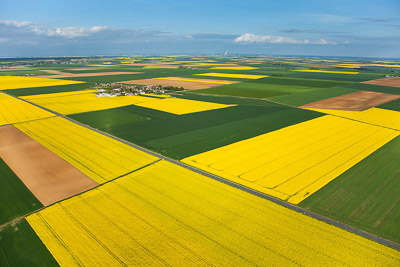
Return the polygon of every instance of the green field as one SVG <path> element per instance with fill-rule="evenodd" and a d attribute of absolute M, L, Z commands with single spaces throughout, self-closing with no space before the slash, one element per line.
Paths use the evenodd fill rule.
<path fill-rule="evenodd" d="M 299 204 L 302 207 L 326 216 L 391 240 L 400 244 L 400 147 L 400 137 L 397 137 L 382 147 L 365 159 Z"/>
<path fill-rule="evenodd" d="M 241 104 L 237 106 L 183 115 L 168 115 L 162 112 L 131 106 L 107 111 L 86 113 L 69 116 L 74 119 L 131 142 L 173 158 L 179 159 L 213 149 L 290 125 L 314 118 L 323 115 L 316 112 L 296 109 L 264 101 L 253 101 L 253 105 L 249 105 L 252 101 L 242 101 L 248 104 Z M 132 113 L 137 116 L 151 119 L 138 121 L 135 116 L 131 122 L 123 124 L 118 122 L 113 126 L 106 122 L 108 118 L 114 114 L 125 114 Z M 215 96 L 214 99 L 224 99 Z M 230 101 L 230 97 L 224 101 Z"/>
<path fill-rule="evenodd" d="M 299 78 L 283 77 L 265 77 L 267 78 L 263 78 L 251 81 L 253 83 L 274 84 L 278 85 L 293 86 L 298 86 L 316 88 L 325 88 L 337 86 L 342 86 L 351 83 L 351 82 L 338 81 L 310 79 Z"/>
<path fill-rule="evenodd" d="M 53 257 L 27 222 L 23 219 L 17 223 L 0 228 L 0 266 L 59 266 Z"/>
<path fill-rule="evenodd" d="M 14 173 L 7 165 L 4 161 L 0 159 L 0 225 L 12 220 L 16 218 L 27 214 L 44 206 L 35 198 L 35 197 L 26 187 L 23 183 Z"/>
<path fill-rule="evenodd" d="M 396 87 L 384 86 L 375 85 L 360 83 L 355 83 L 353 84 L 345 86 L 352 89 L 360 90 L 364 90 L 373 91 L 391 94 L 400 94 L 400 88 Z"/>
<path fill-rule="evenodd" d="M 240 83 L 232 84 L 212 88 L 193 91 L 195 93 L 203 94 L 226 95 L 244 97 L 261 98 L 265 98 L 282 95 L 288 94 L 308 91 L 317 89 L 312 87 L 298 86 L 289 85 L 269 84 L 261 83 L 245 82 Z"/>
<path fill-rule="evenodd" d="M 356 90 L 344 87 L 330 87 L 332 88 L 327 88 L 304 92 L 268 98 L 268 100 L 288 105 L 295 106 L 301 106 L 313 102 L 323 100 L 329 98 L 338 96 L 351 93 L 358 91 Z"/>
<path fill-rule="evenodd" d="M 78 83 L 80 84 L 62 85 L 42 87 L 22 88 L 20 89 L 4 90 L 8 93 L 15 96 L 25 96 L 43 94 L 57 93 L 64 92 L 75 91 L 84 90 L 93 85 L 92 83 Z"/>
<path fill-rule="evenodd" d="M 398 99 L 393 101 L 392 101 L 379 106 L 378 107 L 380 108 L 387 109 L 391 110 L 400 111 L 400 99 Z"/>
<path fill-rule="evenodd" d="M 47 73 L 42 71 L 36 70 L 8 70 L 6 71 L 0 71 L 0 76 L 9 76 L 7 75 L 15 76 L 19 75 L 18 76 L 26 74 L 44 75 L 50 75 Z"/>
<path fill-rule="evenodd" d="M 295 78 L 317 79 L 324 80 L 344 81 L 351 82 L 359 82 L 371 80 L 376 79 L 382 78 L 385 76 L 382 74 L 371 74 L 367 73 L 351 74 L 344 74 L 328 73 L 306 72 L 292 72 L 294 73 L 289 75 L 289 76 Z M 357 72 L 357 70 L 346 69 L 344 70 L 338 70 L 334 69 L 333 71 L 340 71 Z"/>

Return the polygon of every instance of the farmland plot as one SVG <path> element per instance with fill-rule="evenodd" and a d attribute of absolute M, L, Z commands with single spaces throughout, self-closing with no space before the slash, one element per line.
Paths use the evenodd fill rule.
<path fill-rule="evenodd" d="M 131 147 L 118 141 L 59 117 L 18 124 L 16 127 L 61 157 L 98 183 L 102 183 L 139 168 L 156 160 L 156 158 L 146 153 Z"/>
<path fill-rule="evenodd" d="M 0 92 L 0 125 L 4 125 L 39 119 L 53 116 L 55 115 L 40 108 L 20 100 Z"/>
<path fill-rule="evenodd" d="M 305 199 L 389 141 L 399 135 L 398 131 L 366 124 L 332 116 L 324 116 L 315 119 L 242 141 L 223 147 L 183 159 L 183 162 L 241 184 L 295 204 Z"/>
<path fill-rule="evenodd" d="M 75 84 L 84 83 L 80 81 L 75 81 L 56 79 L 37 78 L 17 76 L 0 76 L 0 90 L 16 89 L 23 88 L 41 87 L 46 86 L 51 86 L 62 85 Z"/>
<path fill-rule="evenodd" d="M 71 266 L 79 264 L 95 266 L 132 265 L 213 265 L 217 266 L 228 265 L 232 266 L 257 265 L 329 265 L 333 264 L 354 265 L 395 265 L 400 259 L 400 252 L 290 210 L 273 203 L 200 175 L 169 162 L 161 161 L 81 195 L 59 203 L 30 216 L 26 219 L 60 265 Z"/>

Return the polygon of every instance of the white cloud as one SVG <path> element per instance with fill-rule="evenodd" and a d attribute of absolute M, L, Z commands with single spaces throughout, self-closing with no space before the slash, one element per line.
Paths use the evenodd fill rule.
<path fill-rule="evenodd" d="M 331 45 L 336 45 L 336 43 L 331 41 L 328 41 L 324 39 L 322 39 L 315 41 L 311 41 L 307 39 L 301 40 L 296 39 L 292 37 L 277 36 L 271 35 L 258 35 L 250 33 L 246 33 L 236 38 L 235 37 L 235 42 L 238 43 L 265 43 L 286 44 L 310 44 Z"/>
<path fill-rule="evenodd" d="M 49 30 L 42 32 L 37 31 L 40 34 L 44 34 L 48 36 L 59 36 L 69 38 L 88 36 L 92 34 L 100 32 L 104 30 L 109 29 L 109 27 L 105 26 L 94 26 L 89 28 L 81 27 L 73 27 L 57 28 L 54 30 Z"/>
<path fill-rule="evenodd" d="M 0 38 L 0 43 L 4 43 L 8 42 L 9 39 L 7 38 Z"/>
<path fill-rule="evenodd" d="M 0 25 L 16 27 L 18 28 L 30 26 L 38 23 L 36 23 L 29 21 L 23 21 L 7 20 L 1 20 L 0 23 Z"/>

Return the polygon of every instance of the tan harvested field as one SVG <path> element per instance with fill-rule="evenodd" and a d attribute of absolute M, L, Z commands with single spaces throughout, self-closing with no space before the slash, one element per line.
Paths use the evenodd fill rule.
<path fill-rule="evenodd" d="M 0 156 L 27 187 L 43 205 L 48 205 L 93 188 L 99 184 L 82 173 L 63 159 L 12 125 L 0 127 Z"/>
<path fill-rule="evenodd" d="M 68 69 L 66 70 L 79 71 L 92 70 L 96 70 L 100 68 L 70 68 L 72 69 Z"/>
<path fill-rule="evenodd" d="M 205 79 L 173 77 L 165 77 L 165 79 L 160 78 L 154 79 L 145 79 L 137 80 L 123 81 L 118 83 L 130 84 L 145 85 L 153 85 L 172 86 L 181 87 L 181 86 L 185 89 L 190 89 L 194 90 L 199 89 L 204 89 L 223 85 L 223 83 L 238 83 L 235 81 L 217 80 Z M 194 80 L 192 81 L 184 81 L 186 80 Z M 196 80 L 200 81 L 202 82 L 196 82 Z M 175 80 L 169 80 L 171 79 L 177 79 Z"/>
<path fill-rule="evenodd" d="M 301 108 L 307 108 L 324 109 L 337 110 L 360 111 L 386 103 L 400 98 L 400 95 L 396 95 L 377 92 L 369 91 L 360 91 L 336 97 L 329 98 L 324 100 L 314 102 L 301 106 Z"/>
<path fill-rule="evenodd" d="M 0 71 L 9 71 L 24 70 L 28 70 L 30 69 L 26 66 L 28 65 L 18 65 L 16 66 L 11 66 L 5 69 L 0 69 Z"/>
<path fill-rule="evenodd" d="M 383 78 L 379 79 L 373 80 L 361 82 L 362 83 L 376 85 L 387 86 L 396 87 L 400 87 L 400 78 Z"/>
<path fill-rule="evenodd" d="M 139 74 L 143 72 L 105 72 L 85 73 L 68 73 L 55 70 L 40 70 L 46 72 L 53 75 L 49 75 L 35 76 L 37 78 L 59 78 L 78 77 L 83 77 L 102 76 L 114 75 L 131 74 Z"/>

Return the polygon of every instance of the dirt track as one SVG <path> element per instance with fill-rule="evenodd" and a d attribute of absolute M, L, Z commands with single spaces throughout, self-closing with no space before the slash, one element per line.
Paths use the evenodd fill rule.
<path fill-rule="evenodd" d="M 360 111 L 392 101 L 400 98 L 400 95 L 395 95 L 377 92 L 369 91 L 360 91 L 336 97 L 329 98 L 324 100 L 314 102 L 301 106 L 301 108 L 329 109 L 337 110 Z"/>
<path fill-rule="evenodd" d="M 360 83 L 376 85 L 387 86 L 396 87 L 400 87 L 400 78 L 382 78 L 374 80 L 366 81 Z"/>
<path fill-rule="evenodd" d="M 37 78 L 61 78 L 78 77 L 82 77 L 101 76 L 113 75 L 130 74 L 139 74 L 143 72 L 106 72 L 86 73 L 68 73 L 55 70 L 40 70 L 54 75 L 48 75 L 34 76 Z"/>
<path fill-rule="evenodd" d="M 165 78 L 187 79 L 206 81 L 208 82 L 203 82 L 181 81 L 176 80 L 160 79 L 150 79 L 134 80 L 118 82 L 121 83 L 129 84 L 148 85 L 153 85 L 172 86 L 181 87 L 181 86 L 185 89 L 190 89 L 194 90 L 199 89 L 204 89 L 223 85 L 225 84 L 217 83 L 212 83 L 215 82 L 221 82 L 238 83 L 235 81 L 215 80 L 205 79 L 189 78 L 171 77 L 167 77 Z"/>
<path fill-rule="evenodd" d="M 43 205 L 48 205 L 90 189 L 98 185 L 98 184 L 61 158 L 10 124 L 9 126 L 0 127 L 0 156 L 27 187 Z"/>

